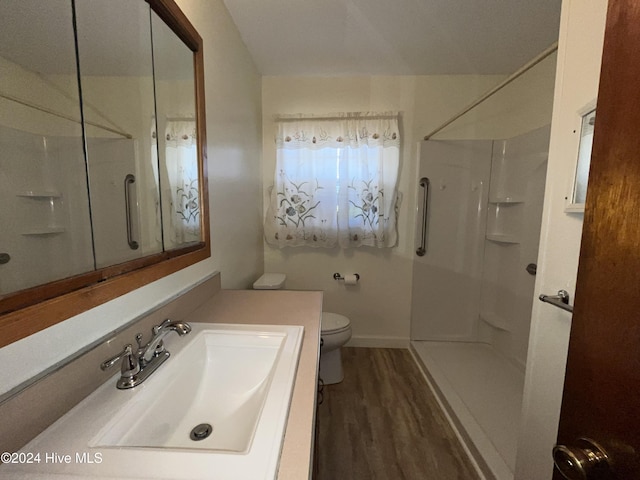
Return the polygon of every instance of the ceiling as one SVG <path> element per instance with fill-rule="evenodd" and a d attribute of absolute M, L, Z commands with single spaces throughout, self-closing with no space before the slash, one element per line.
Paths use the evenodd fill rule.
<path fill-rule="evenodd" d="M 266 75 L 423 75 L 446 74 L 510 74 L 557 40 L 561 0 L 253 0 L 224 0 L 261 74 Z"/>

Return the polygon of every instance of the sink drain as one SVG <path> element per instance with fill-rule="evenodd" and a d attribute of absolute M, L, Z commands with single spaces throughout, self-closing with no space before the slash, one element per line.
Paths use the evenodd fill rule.
<path fill-rule="evenodd" d="M 205 423 L 203 423 L 198 425 L 191 430 L 190 435 L 191 440 L 198 441 L 205 439 L 212 433 L 213 429 L 212 425 Z"/>

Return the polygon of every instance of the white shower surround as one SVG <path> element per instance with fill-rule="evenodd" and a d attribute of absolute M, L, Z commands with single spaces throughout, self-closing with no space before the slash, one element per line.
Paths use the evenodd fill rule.
<path fill-rule="evenodd" d="M 428 141 L 421 144 L 419 176 L 430 178 L 426 255 L 415 258 L 413 275 L 412 348 L 437 393 L 479 464 L 488 476 L 503 480 L 511 479 L 515 470 L 516 450 L 533 295 L 534 279 L 523 266 L 536 262 L 549 140 L 549 126 L 507 140 L 483 141 Z M 418 219 L 424 218 L 419 210 Z"/>
<path fill-rule="evenodd" d="M 582 215 L 566 214 L 565 208 L 570 197 L 577 153 L 577 137 L 570 134 L 579 122 L 578 112 L 597 96 L 600 64 L 606 13 L 606 2 L 591 4 L 569 0 L 564 0 L 563 5 L 550 146 L 543 215 L 535 294 L 551 292 L 564 287 L 572 296 L 574 291 L 582 226 Z M 533 306 L 521 413 L 517 421 L 517 442 L 515 472 L 507 477 L 522 480 L 534 478 L 550 478 L 553 470 L 551 446 L 555 443 L 562 395 L 571 316 L 564 311 L 546 306 L 540 302 L 534 302 Z"/>

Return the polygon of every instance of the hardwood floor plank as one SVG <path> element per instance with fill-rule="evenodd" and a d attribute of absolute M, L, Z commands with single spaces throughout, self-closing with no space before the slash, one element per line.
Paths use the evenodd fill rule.
<path fill-rule="evenodd" d="M 344 382 L 324 387 L 324 402 L 319 408 L 319 464 L 317 480 L 478 480 L 477 475 L 416 365 L 408 350 L 395 349 L 343 348 Z"/>

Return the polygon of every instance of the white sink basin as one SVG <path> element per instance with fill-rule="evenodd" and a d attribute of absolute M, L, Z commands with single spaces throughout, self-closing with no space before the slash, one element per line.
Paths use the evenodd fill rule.
<path fill-rule="evenodd" d="M 73 460 L 78 451 L 93 459 L 99 453 L 100 462 L 42 463 L 35 465 L 2 465 L 0 478 L 7 474 L 16 478 L 53 478 L 74 475 L 83 478 L 112 478 L 205 479 L 218 480 L 275 478 L 302 341 L 303 327 L 293 326 L 233 325 L 192 323 L 192 333 L 184 337 L 166 336 L 165 343 L 172 356 L 142 384 L 130 390 L 116 390 L 116 376 L 100 388 L 24 448 L 24 452 L 56 452 L 60 455 L 70 454 Z M 192 429 L 201 424 L 210 424 L 213 430 L 206 438 L 193 440 L 189 437 Z"/>
<path fill-rule="evenodd" d="M 287 332 L 256 331 L 252 331 L 209 329 L 195 333 L 179 354 L 173 354 L 163 368 L 153 375 L 162 375 L 162 381 L 156 381 L 141 393 L 135 405 L 126 407 L 90 445 L 97 447 L 142 447 L 179 448 L 241 452 L 248 451 L 275 372 L 276 360 L 287 339 Z M 205 438 L 197 441 L 190 438 L 191 429 L 202 424 L 212 425 L 212 433 Z M 274 385 L 275 390 L 287 385 Z"/>

